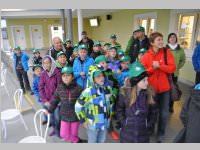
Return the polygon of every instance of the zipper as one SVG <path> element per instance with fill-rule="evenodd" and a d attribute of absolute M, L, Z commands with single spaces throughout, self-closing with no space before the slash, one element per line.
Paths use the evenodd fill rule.
<path fill-rule="evenodd" d="M 84 89 L 84 79 L 82 77 L 82 81 L 83 87 Z M 84 64 L 81 64 L 82 70 L 83 73 Z"/>
<path fill-rule="evenodd" d="M 145 120 L 146 127 L 147 129 L 147 117 Z"/>

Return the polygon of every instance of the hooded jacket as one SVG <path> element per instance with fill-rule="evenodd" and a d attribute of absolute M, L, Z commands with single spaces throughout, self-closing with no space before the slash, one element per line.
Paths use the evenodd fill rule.
<path fill-rule="evenodd" d="M 179 74 L 179 70 L 184 66 L 186 59 L 184 50 L 179 46 L 181 45 L 176 45 L 178 46 L 174 49 L 170 48 L 170 47 L 167 43 L 166 48 L 170 50 L 171 50 L 172 54 L 173 54 L 176 65 L 176 72 L 175 70 L 174 75 L 176 78 Z"/>
<path fill-rule="evenodd" d="M 80 57 L 77 57 L 74 62 L 73 67 L 74 74 L 77 84 L 81 86 L 85 89 L 86 88 L 88 73 L 89 67 L 94 64 L 94 60 L 88 56 L 86 56 L 85 60 L 82 62 L 81 63 Z M 80 74 L 81 72 L 85 72 L 86 76 L 85 74 L 85 77 L 82 78 Z"/>
<path fill-rule="evenodd" d="M 156 92 L 156 93 L 160 93 L 165 92 L 170 90 L 170 86 L 168 78 L 168 75 L 173 73 L 176 69 L 174 58 L 170 50 L 167 50 L 167 61 L 168 65 L 165 64 L 164 55 L 164 48 L 160 49 L 158 53 L 154 53 L 154 52 L 151 46 L 150 48 L 143 56 L 142 62 L 141 62 L 144 66 L 147 72 L 149 77 L 148 79 L 150 86 L 151 84 Z M 159 68 L 155 69 L 153 67 L 153 61 L 158 61 L 160 66 Z"/>
<path fill-rule="evenodd" d="M 69 122 L 73 122 L 78 121 L 78 119 L 75 112 L 75 105 L 76 101 L 80 95 L 83 89 L 83 88 L 78 85 L 77 85 L 75 81 L 74 81 L 69 85 L 67 85 L 62 82 L 57 88 L 54 95 L 55 95 L 55 99 L 51 101 L 51 104 L 49 110 L 50 114 L 51 112 L 52 114 L 60 102 L 60 110 L 61 120 Z"/>
<path fill-rule="evenodd" d="M 42 71 L 40 79 L 40 95 L 43 103 L 48 102 L 46 101 L 50 102 L 55 98 L 54 96 L 54 92 L 59 84 L 61 83 L 61 77 L 60 72 L 58 68 L 56 68 L 56 66 L 55 62 L 51 56 L 46 55 L 46 56 L 43 57 L 42 64 L 44 59 L 44 58 L 48 57 L 48 59 L 49 57 L 52 63 L 50 71 L 48 72 L 45 70 Z"/>
<path fill-rule="evenodd" d="M 51 56 L 55 61 L 57 58 L 57 54 L 62 51 L 65 52 L 65 49 L 63 45 L 63 48 L 60 50 L 59 51 L 54 48 L 54 46 L 53 46 L 49 48 L 48 53 L 47 55 Z"/>
<path fill-rule="evenodd" d="M 98 85 L 95 83 L 94 82 L 94 72 L 98 70 L 99 69 L 94 69 L 90 77 L 92 82 L 92 87 L 90 87 L 84 90 L 78 99 L 75 105 L 75 111 L 81 123 L 85 122 L 85 121 L 89 124 L 88 128 L 92 130 L 98 129 L 102 129 L 103 130 L 109 127 L 110 123 L 110 118 L 113 113 L 113 99 L 112 88 L 109 83 L 106 77 L 105 78 L 105 84 L 102 86 Z"/>

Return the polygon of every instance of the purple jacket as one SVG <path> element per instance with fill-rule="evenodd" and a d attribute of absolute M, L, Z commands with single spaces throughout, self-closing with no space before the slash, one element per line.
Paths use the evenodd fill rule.
<path fill-rule="evenodd" d="M 50 72 L 48 73 L 44 70 L 41 75 L 40 80 L 40 95 L 43 103 L 48 102 L 46 101 L 51 102 L 54 98 L 55 100 L 54 93 L 54 92 L 59 84 L 61 83 L 61 79 L 60 70 L 57 68 L 56 67 L 55 63 L 52 59 L 52 58 L 48 56 L 44 56 L 47 57 L 51 58 L 52 62 L 52 66 Z"/>

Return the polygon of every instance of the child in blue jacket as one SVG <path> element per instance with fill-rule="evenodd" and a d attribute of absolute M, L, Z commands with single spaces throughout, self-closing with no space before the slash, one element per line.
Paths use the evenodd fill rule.
<path fill-rule="evenodd" d="M 198 42 L 193 54 L 192 58 L 192 62 L 193 62 L 194 69 L 196 72 L 196 77 L 195 84 L 196 84 L 200 83 L 200 42 Z"/>
<path fill-rule="evenodd" d="M 87 55 L 87 52 L 88 48 L 85 44 L 81 44 L 83 45 L 80 45 L 78 49 L 79 57 L 76 58 L 73 65 L 74 76 L 76 80 L 77 84 L 81 86 L 85 89 L 86 87 L 87 80 L 89 67 L 94 64 L 94 60 Z"/>
<path fill-rule="evenodd" d="M 120 68 L 119 66 L 120 71 L 117 73 L 115 73 L 116 76 L 118 80 L 119 84 L 120 87 L 124 86 L 124 82 L 125 80 L 128 76 L 129 69 L 128 66 L 130 64 L 130 60 L 131 60 L 130 56 L 126 55 L 127 56 L 123 56 L 120 60 L 121 64 L 120 62 Z"/>
<path fill-rule="evenodd" d="M 42 70 L 42 66 L 38 64 L 35 64 L 33 67 L 34 76 L 33 80 L 32 89 L 34 94 L 37 98 L 37 100 L 40 104 L 41 101 L 42 103 L 39 90 L 40 79 L 40 77 Z"/>

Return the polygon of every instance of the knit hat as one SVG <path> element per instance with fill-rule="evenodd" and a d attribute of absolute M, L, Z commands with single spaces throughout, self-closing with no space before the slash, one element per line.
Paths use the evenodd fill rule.
<path fill-rule="evenodd" d="M 21 52 L 21 50 L 20 46 L 17 46 L 13 49 L 16 50 L 20 50 Z"/>
<path fill-rule="evenodd" d="M 121 62 L 130 61 L 131 60 L 130 56 L 127 55 L 123 56 L 120 60 Z"/>
<path fill-rule="evenodd" d="M 79 44 L 78 50 L 83 49 L 85 49 L 87 52 L 88 48 L 85 44 L 81 44 L 80 46 Z"/>
<path fill-rule="evenodd" d="M 38 67 L 42 69 L 42 66 L 38 64 L 34 64 L 32 70 L 32 71 L 36 71 L 34 70 Z"/>
<path fill-rule="evenodd" d="M 114 34 L 111 34 L 110 37 L 110 39 L 116 39 L 118 37 Z"/>
<path fill-rule="evenodd" d="M 62 55 L 64 55 L 66 58 L 66 54 L 62 51 L 57 54 L 57 58 Z"/>
<path fill-rule="evenodd" d="M 40 49 L 34 49 L 32 53 L 34 54 L 39 53 L 40 53 L 39 50 Z"/>
<path fill-rule="evenodd" d="M 105 55 L 101 55 L 97 57 L 96 56 L 95 63 L 98 64 L 101 62 L 106 61 Z"/>
<path fill-rule="evenodd" d="M 129 66 L 129 76 L 131 84 L 131 86 L 134 86 L 144 78 L 148 76 L 146 71 L 144 67 L 141 63 L 137 62 L 135 62 L 135 63 Z"/>
<path fill-rule="evenodd" d="M 99 41 L 95 41 L 93 45 L 93 47 L 96 46 L 100 46 L 101 48 L 101 43 Z"/>
<path fill-rule="evenodd" d="M 61 74 L 72 74 L 73 72 L 73 68 L 68 66 L 66 66 L 62 68 Z"/>

